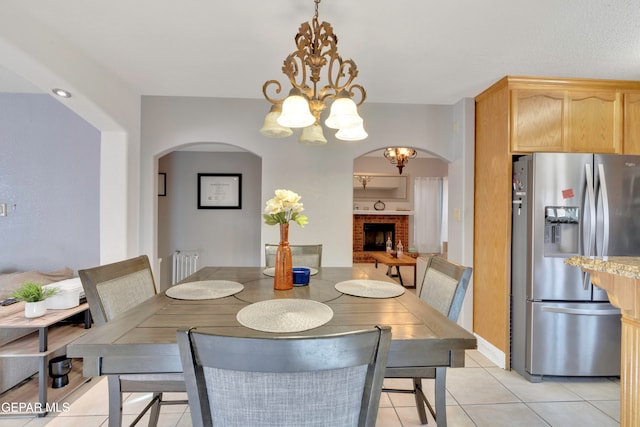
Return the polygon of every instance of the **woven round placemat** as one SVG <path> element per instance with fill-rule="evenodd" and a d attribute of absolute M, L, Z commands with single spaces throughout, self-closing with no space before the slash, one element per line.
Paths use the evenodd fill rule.
<path fill-rule="evenodd" d="M 189 282 L 173 286 L 166 291 L 166 295 L 174 299 L 189 300 L 201 300 L 222 298 L 233 295 L 243 290 L 244 286 L 240 283 L 231 281 L 221 280 L 207 280 L 203 281 Z"/>
<path fill-rule="evenodd" d="M 324 304 L 313 300 L 299 299 L 273 299 L 255 303 L 243 308 L 238 312 L 236 317 L 239 323 L 248 328 L 260 331 L 267 332 L 283 333 L 290 332 L 299 332 L 315 328 L 323 325 L 331 320 L 333 316 L 333 310 L 328 306 Z"/>
<path fill-rule="evenodd" d="M 383 281 L 363 279 L 355 279 L 336 283 L 335 289 L 345 294 L 362 297 L 373 298 L 386 298 L 395 297 L 403 294 L 405 291 L 405 287 L 392 283 Z"/>

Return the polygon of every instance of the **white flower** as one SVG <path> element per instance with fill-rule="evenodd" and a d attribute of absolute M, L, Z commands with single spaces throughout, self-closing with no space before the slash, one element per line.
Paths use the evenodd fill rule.
<path fill-rule="evenodd" d="M 304 209 L 303 204 L 300 202 L 301 196 L 292 191 L 283 189 L 277 189 L 275 192 L 275 197 L 267 201 L 264 211 L 266 214 L 263 216 L 267 224 L 271 225 L 287 223 L 292 220 L 302 226 L 308 223 L 307 217 L 303 215 L 299 215 Z"/>

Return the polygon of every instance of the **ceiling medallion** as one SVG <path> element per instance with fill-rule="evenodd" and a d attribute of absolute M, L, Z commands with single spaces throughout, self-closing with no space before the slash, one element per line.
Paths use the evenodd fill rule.
<path fill-rule="evenodd" d="M 318 5 L 321 0 L 314 0 L 315 12 L 311 23 L 307 22 L 301 24 L 295 39 L 297 50 L 288 55 L 283 64 L 282 70 L 292 86 L 285 98 L 277 99 L 268 94 L 270 87 L 277 95 L 283 90 L 278 80 L 267 80 L 263 86 L 263 94 L 266 100 L 273 104 L 260 131 L 262 135 L 275 138 L 287 137 L 293 133 L 292 128 L 303 128 L 299 142 L 312 145 L 326 144 L 320 120 L 321 114 L 327 107 L 327 102 L 331 102 L 330 114 L 323 124 L 328 128 L 337 129 L 336 138 L 341 140 L 356 141 L 364 139 L 368 136 L 363 126 L 363 119 L 358 115 L 357 107 L 363 103 L 367 93 L 361 85 L 352 83 L 358 74 L 357 66 L 352 59 L 343 60 L 337 49 L 338 38 L 334 33 L 331 24 L 324 22 L 318 23 Z M 326 83 L 320 83 L 322 67 L 326 67 Z M 357 92 L 360 98 L 357 104 L 352 99 Z"/>

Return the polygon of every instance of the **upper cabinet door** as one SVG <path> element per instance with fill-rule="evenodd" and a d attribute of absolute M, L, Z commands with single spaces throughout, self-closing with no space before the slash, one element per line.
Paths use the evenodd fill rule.
<path fill-rule="evenodd" d="M 511 90 L 511 151 L 516 153 L 547 152 L 560 152 L 565 151 L 565 144 L 566 96 L 566 91 L 516 90 Z"/>
<path fill-rule="evenodd" d="M 640 92 L 629 92 L 624 94 L 624 133 L 623 137 L 624 145 L 623 150 L 624 154 L 640 154 Z"/>
<path fill-rule="evenodd" d="M 567 152 L 622 153 L 622 104 L 620 92 L 613 90 L 611 91 L 591 91 L 587 92 L 573 91 L 568 91 Z"/>

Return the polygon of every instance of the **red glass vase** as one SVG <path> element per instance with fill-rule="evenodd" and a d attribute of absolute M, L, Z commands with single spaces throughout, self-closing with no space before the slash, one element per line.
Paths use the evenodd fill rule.
<path fill-rule="evenodd" d="M 288 290 L 293 288 L 292 255 L 288 240 L 289 223 L 285 224 L 280 224 L 280 241 L 277 249 L 275 261 L 274 286 L 274 290 Z"/>

